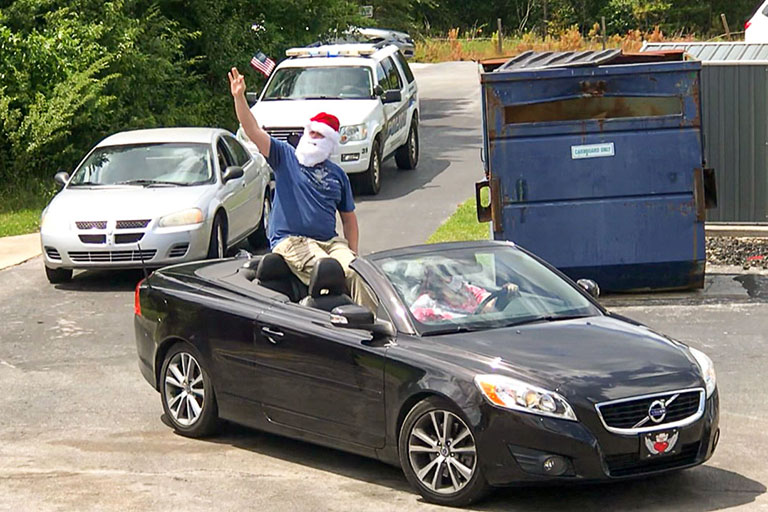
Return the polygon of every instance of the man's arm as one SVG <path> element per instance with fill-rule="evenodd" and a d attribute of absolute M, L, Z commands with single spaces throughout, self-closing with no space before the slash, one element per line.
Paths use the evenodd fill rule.
<path fill-rule="evenodd" d="M 348 212 L 339 212 L 340 214 L 344 236 L 347 240 L 350 248 L 356 255 L 358 253 L 359 233 L 357 217 L 354 211 Z"/>
<path fill-rule="evenodd" d="M 234 99 L 235 108 L 237 117 L 246 135 L 257 147 L 263 156 L 269 157 L 271 142 L 270 135 L 261 128 L 249 108 L 245 95 L 246 88 L 244 78 L 234 66 L 228 74 L 231 89 L 231 93 Z"/>

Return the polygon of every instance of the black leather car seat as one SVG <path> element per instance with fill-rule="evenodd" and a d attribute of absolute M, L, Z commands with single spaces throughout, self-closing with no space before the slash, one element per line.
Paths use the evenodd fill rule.
<path fill-rule="evenodd" d="M 297 302 L 302 298 L 307 296 L 307 287 L 293 273 L 281 255 L 274 253 L 267 253 L 261 258 L 256 269 L 254 282 L 264 287 L 283 294 L 287 296 L 293 302 Z"/>
<path fill-rule="evenodd" d="M 349 297 L 348 293 L 344 271 L 340 263 L 336 260 L 332 258 L 324 258 L 317 261 L 310 276 L 309 291 L 309 295 L 300 301 L 300 304 L 330 312 L 335 307 L 348 304 L 352 304 L 355 302 Z"/>

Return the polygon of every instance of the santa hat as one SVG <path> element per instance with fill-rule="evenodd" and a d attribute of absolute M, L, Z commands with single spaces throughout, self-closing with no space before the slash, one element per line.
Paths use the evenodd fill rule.
<path fill-rule="evenodd" d="M 340 122 L 336 116 L 323 112 L 321 112 L 310 119 L 309 124 L 305 127 L 310 131 L 315 131 L 332 141 L 337 145 L 340 143 L 340 136 L 339 132 Z"/>

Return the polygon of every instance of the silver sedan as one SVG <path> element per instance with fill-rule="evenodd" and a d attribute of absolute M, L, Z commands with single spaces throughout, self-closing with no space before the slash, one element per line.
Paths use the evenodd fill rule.
<path fill-rule="evenodd" d="M 71 280 L 73 269 L 158 267 L 191 260 L 223 257 L 229 248 L 246 238 L 254 246 L 266 246 L 268 219 L 271 205 L 270 182 L 271 169 L 261 155 L 252 155 L 229 131 L 207 128 L 164 128 L 117 133 L 103 140 L 90 151 L 71 176 L 62 171 L 54 177 L 63 187 L 42 213 L 41 238 L 46 275 L 52 284 Z"/>

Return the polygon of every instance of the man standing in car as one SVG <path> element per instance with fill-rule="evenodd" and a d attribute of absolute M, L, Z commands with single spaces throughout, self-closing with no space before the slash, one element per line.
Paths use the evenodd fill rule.
<path fill-rule="evenodd" d="M 295 149 L 287 143 L 273 138 L 260 127 L 249 107 L 245 95 L 246 88 L 244 78 L 235 67 L 231 69 L 229 79 L 237 117 L 245 133 L 274 170 L 276 183 L 274 203 L 270 218 L 268 235 L 271 251 L 281 255 L 297 277 L 307 285 L 316 260 L 330 256 L 340 262 L 344 269 L 349 289 L 354 301 L 375 310 L 375 306 L 359 277 L 349 266 L 356 257 L 359 238 L 358 225 L 350 182 L 346 172 L 328 159 L 339 144 L 339 121 L 334 115 L 319 113 L 311 119 Z M 336 211 L 341 217 L 344 237 L 336 236 Z"/>

